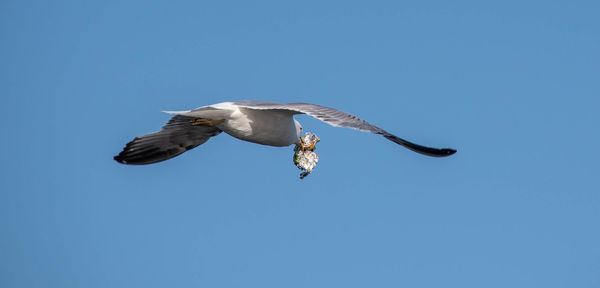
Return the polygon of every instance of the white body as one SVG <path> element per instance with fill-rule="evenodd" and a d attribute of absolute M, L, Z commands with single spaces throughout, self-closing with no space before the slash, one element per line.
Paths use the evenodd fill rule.
<path fill-rule="evenodd" d="M 282 147 L 294 144 L 300 144 L 300 139 L 302 131 L 302 127 L 299 122 L 293 118 L 294 113 L 286 110 L 260 110 L 250 109 L 233 105 L 229 102 L 224 102 L 188 111 L 164 111 L 168 113 L 212 120 L 217 122 L 223 120 L 223 122 L 216 124 L 217 128 L 234 137 L 246 141 L 266 145 Z"/>

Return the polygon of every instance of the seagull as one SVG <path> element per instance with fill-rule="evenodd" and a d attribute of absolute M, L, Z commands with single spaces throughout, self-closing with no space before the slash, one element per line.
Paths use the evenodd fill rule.
<path fill-rule="evenodd" d="M 126 145 L 122 151 L 113 159 L 120 163 L 138 165 L 149 164 L 163 161 L 177 156 L 206 142 L 212 137 L 224 132 L 238 139 L 259 144 L 280 147 L 289 146 L 293 144 L 302 145 L 302 125 L 294 119 L 294 115 L 301 114 L 306 114 L 322 121 L 335 127 L 344 127 L 380 135 L 391 141 L 418 153 L 433 157 L 445 157 L 454 154 L 456 150 L 448 148 L 436 149 L 415 144 L 394 135 L 351 114 L 328 107 L 305 103 L 290 103 L 286 104 L 257 100 L 245 100 L 241 101 L 224 102 L 184 111 L 163 111 L 174 116 L 157 132 L 136 137 Z"/>

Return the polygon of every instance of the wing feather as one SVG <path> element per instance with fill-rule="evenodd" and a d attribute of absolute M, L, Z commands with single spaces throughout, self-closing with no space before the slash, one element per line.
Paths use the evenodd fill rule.
<path fill-rule="evenodd" d="M 175 115 L 157 132 L 140 136 L 135 138 L 124 147 L 123 151 L 113 158 L 118 162 L 124 164 L 136 164 L 134 165 L 157 163 L 175 157 L 206 142 L 210 138 L 219 134 L 221 130 L 213 126 L 197 126 L 191 125 L 190 120 L 195 119 L 191 117 Z"/>
<path fill-rule="evenodd" d="M 453 155 L 457 150 L 447 148 L 438 149 L 422 146 L 408 141 L 398 137 L 372 124 L 353 115 L 333 108 L 307 103 L 292 103 L 284 104 L 272 102 L 256 100 L 249 100 L 245 101 L 238 101 L 232 103 L 238 106 L 250 109 L 263 110 L 288 110 L 295 114 L 306 114 L 322 121 L 330 125 L 337 127 L 343 127 L 355 129 L 360 131 L 369 132 L 380 135 L 391 141 L 418 153 L 434 157 L 443 157 Z"/>

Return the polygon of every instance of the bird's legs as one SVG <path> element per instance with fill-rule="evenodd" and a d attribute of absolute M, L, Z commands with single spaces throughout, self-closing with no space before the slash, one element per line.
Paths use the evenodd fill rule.
<path fill-rule="evenodd" d="M 195 118 L 192 120 L 190 120 L 191 125 L 194 126 L 214 126 L 224 122 L 225 121 L 224 119 L 216 120 L 209 119 L 203 118 Z"/>

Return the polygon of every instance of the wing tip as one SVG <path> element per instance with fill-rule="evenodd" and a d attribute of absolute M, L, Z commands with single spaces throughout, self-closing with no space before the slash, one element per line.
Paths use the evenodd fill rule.
<path fill-rule="evenodd" d="M 439 149 L 439 152 L 438 157 L 445 157 L 450 156 L 456 153 L 457 151 L 456 149 L 446 148 L 441 148 L 443 149 Z"/>
<path fill-rule="evenodd" d="M 128 164 L 127 162 L 121 154 L 117 155 L 112 158 L 117 162 L 123 164 Z"/>
<path fill-rule="evenodd" d="M 437 148 L 432 148 L 423 146 L 407 141 L 396 136 L 391 134 L 387 133 L 382 135 L 389 140 L 405 147 L 408 149 L 418 153 L 432 157 L 445 157 L 450 156 L 456 153 L 457 151 L 456 149 L 446 148 L 439 149 Z"/>

